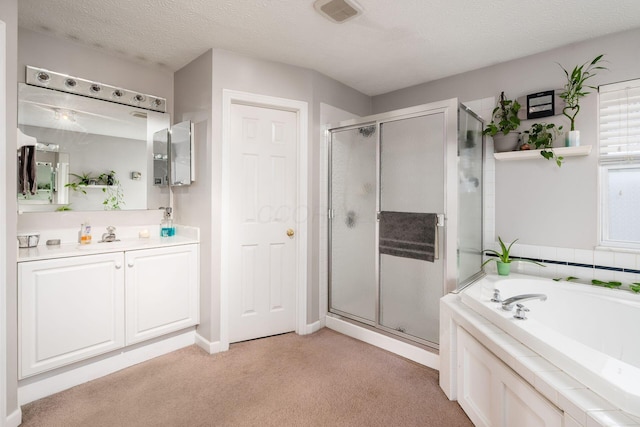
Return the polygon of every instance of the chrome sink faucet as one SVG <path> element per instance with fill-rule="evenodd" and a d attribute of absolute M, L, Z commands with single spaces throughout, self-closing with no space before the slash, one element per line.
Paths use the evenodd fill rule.
<path fill-rule="evenodd" d="M 116 238 L 115 232 L 116 228 L 113 226 L 108 226 L 107 229 L 107 233 L 103 233 L 101 242 L 112 242 L 120 240 Z"/>
<path fill-rule="evenodd" d="M 511 311 L 516 303 L 528 300 L 532 300 L 537 299 L 537 300 L 546 301 L 547 297 L 545 294 L 523 294 L 508 298 L 502 301 L 501 306 L 503 310 L 507 311 Z"/>

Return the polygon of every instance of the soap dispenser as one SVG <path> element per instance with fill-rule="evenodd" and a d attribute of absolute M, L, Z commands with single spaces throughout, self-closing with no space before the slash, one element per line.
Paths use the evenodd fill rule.
<path fill-rule="evenodd" d="M 164 210 L 164 216 L 161 222 L 160 231 L 160 237 L 170 237 L 175 235 L 175 226 L 173 225 L 173 221 L 171 217 L 172 211 L 172 207 L 165 207 Z"/>

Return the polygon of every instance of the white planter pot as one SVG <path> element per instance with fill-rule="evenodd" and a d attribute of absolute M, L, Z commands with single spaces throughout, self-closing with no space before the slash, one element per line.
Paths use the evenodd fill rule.
<path fill-rule="evenodd" d="M 565 146 L 569 147 L 573 147 L 580 146 L 580 131 L 576 130 L 574 130 L 566 133 L 565 142 Z"/>
<path fill-rule="evenodd" d="M 516 150 L 518 148 L 518 144 L 520 133 L 518 132 L 510 132 L 507 134 L 499 133 L 493 136 L 494 148 L 494 152 L 507 152 Z"/>

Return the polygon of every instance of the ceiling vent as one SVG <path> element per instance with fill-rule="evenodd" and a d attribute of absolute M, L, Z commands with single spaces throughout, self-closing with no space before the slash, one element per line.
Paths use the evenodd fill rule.
<path fill-rule="evenodd" d="M 357 5 L 353 0 L 316 0 L 314 3 L 314 8 L 322 15 L 331 21 L 337 23 L 342 23 L 355 17 L 362 13 L 362 8 Z"/>

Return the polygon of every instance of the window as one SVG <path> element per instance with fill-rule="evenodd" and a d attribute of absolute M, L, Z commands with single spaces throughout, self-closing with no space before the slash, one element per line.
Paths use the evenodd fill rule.
<path fill-rule="evenodd" d="M 640 248 L 640 79 L 601 86 L 599 90 L 599 158 L 601 182 L 600 192 L 601 212 L 601 244 L 608 246 Z"/>

